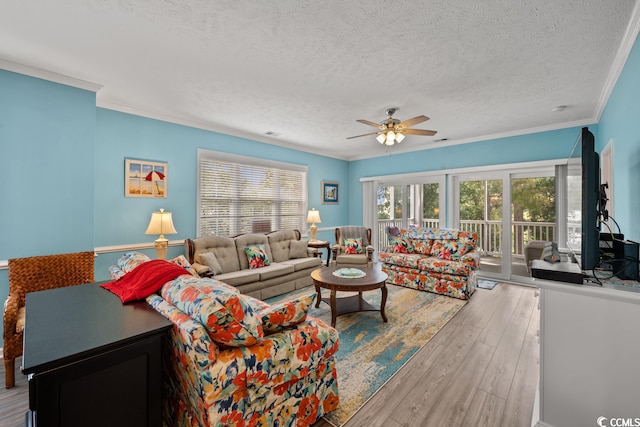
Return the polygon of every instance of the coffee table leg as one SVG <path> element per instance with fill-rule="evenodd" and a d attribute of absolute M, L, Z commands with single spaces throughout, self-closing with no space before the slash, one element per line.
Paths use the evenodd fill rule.
<path fill-rule="evenodd" d="M 382 293 L 380 310 L 383 321 L 385 323 L 387 322 L 387 318 L 385 313 L 385 309 L 387 296 L 387 292 L 386 283 L 381 289 Z"/>
<path fill-rule="evenodd" d="M 321 288 L 316 284 L 315 283 L 315 287 L 317 294 L 316 304 L 315 307 L 318 308 L 322 299 L 321 292 Z"/>
<path fill-rule="evenodd" d="M 331 326 L 335 328 L 336 322 L 336 314 L 337 310 L 336 305 L 336 292 L 335 290 L 331 290 L 330 297 L 331 317 Z"/>

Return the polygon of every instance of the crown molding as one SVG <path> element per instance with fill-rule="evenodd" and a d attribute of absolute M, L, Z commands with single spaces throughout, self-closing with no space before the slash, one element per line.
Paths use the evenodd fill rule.
<path fill-rule="evenodd" d="M 626 29 L 619 47 L 617 51 L 611 68 L 600 95 L 594 117 L 596 123 L 598 123 L 605 108 L 611 94 L 625 65 L 629 55 L 637 39 L 640 29 L 640 1 L 636 1 L 629 23 Z"/>
<path fill-rule="evenodd" d="M 0 68 L 9 71 L 49 81 L 97 93 L 103 86 L 98 84 L 79 79 L 54 72 L 45 70 L 14 62 L 0 58 Z"/>

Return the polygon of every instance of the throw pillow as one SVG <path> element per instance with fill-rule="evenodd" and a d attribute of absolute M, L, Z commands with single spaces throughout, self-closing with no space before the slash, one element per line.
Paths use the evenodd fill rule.
<path fill-rule="evenodd" d="M 250 269 L 254 269 L 266 266 L 270 264 L 270 261 L 265 250 L 264 245 L 256 245 L 254 246 L 245 247 L 244 249 L 247 256 Z"/>
<path fill-rule="evenodd" d="M 213 252 L 205 252 L 200 254 L 199 253 L 199 258 L 202 264 L 206 265 L 210 268 L 213 275 L 222 274 L 222 268 L 217 258 Z"/>
<path fill-rule="evenodd" d="M 151 260 L 148 256 L 142 253 L 138 252 L 127 252 L 117 261 L 117 265 L 124 273 L 128 273 L 132 271 L 139 265 L 143 263 L 147 262 Z"/>
<path fill-rule="evenodd" d="M 225 346 L 234 347 L 249 346 L 255 344 L 264 334 L 258 314 L 253 307 L 247 296 L 236 292 L 234 288 L 216 280 L 183 276 L 167 284 L 162 288 L 161 296 L 195 320 L 201 323 L 207 330 L 210 337 L 217 343 Z"/>
<path fill-rule="evenodd" d="M 406 240 L 401 238 L 396 237 L 390 239 L 390 244 L 394 253 L 413 253 L 414 249 L 410 242 Z"/>
<path fill-rule="evenodd" d="M 315 301 L 316 294 L 301 296 L 293 300 L 280 303 L 270 306 L 260 312 L 263 328 L 266 333 L 272 333 L 281 331 L 302 322 L 306 319 L 309 309 Z"/>
<path fill-rule="evenodd" d="M 446 260 L 457 261 L 471 249 L 465 244 L 462 244 L 456 240 L 436 240 L 433 245 L 432 250 L 433 255 L 441 259 Z"/>
<path fill-rule="evenodd" d="M 168 261 L 172 263 L 180 266 L 184 268 L 191 274 L 197 277 L 199 275 L 189 262 L 184 255 L 180 255 Z"/>
<path fill-rule="evenodd" d="M 427 239 L 428 240 L 418 239 L 412 239 L 413 249 L 414 247 L 414 253 L 417 253 L 425 255 L 432 255 L 432 241 Z"/>
<path fill-rule="evenodd" d="M 291 240 L 290 243 L 289 254 L 289 258 L 293 259 L 302 258 L 306 258 L 308 255 L 308 240 Z"/>
<path fill-rule="evenodd" d="M 363 249 L 362 238 L 344 238 L 344 245 L 345 249 L 344 250 L 345 254 L 361 254 L 364 252 Z"/>

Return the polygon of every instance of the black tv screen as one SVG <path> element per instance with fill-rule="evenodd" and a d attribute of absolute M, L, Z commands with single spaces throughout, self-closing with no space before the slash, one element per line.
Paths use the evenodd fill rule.
<path fill-rule="evenodd" d="M 600 263 L 599 237 L 600 231 L 600 210 L 599 206 L 600 194 L 600 171 L 599 156 L 595 149 L 595 140 L 594 136 L 586 126 L 581 131 L 582 161 L 582 191 L 581 246 L 581 266 L 582 270 L 591 270 L 597 267 Z"/>

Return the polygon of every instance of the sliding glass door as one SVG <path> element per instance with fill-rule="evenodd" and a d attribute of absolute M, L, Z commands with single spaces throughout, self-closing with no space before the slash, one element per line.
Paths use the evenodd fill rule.
<path fill-rule="evenodd" d="M 530 276 L 525 261 L 526 246 L 532 241 L 557 241 L 556 220 L 557 214 L 556 199 L 556 179 L 551 168 L 526 174 L 506 173 L 499 175 L 461 175 L 452 177 L 454 186 L 452 210 L 452 226 L 461 230 L 475 232 L 478 236 L 478 245 L 481 255 L 480 272 L 482 276 L 507 279 L 513 276 Z"/>
<path fill-rule="evenodd" d="M 400 229 L 405 229 L 412 225 L 427 227 L 438 227 L 441 223 L 441 219 L 444 215 L 444 204 L 445 196 L 443 188 L 444 178 L 430 181 L 432 182 L 414 183 L 378 183 L 376 191 L 377 236 L 378 238 L 377 247 L 379 251 L 389 244 L 388 227 L 396 227 Z"/>
<path fill-rule="evenodd" d="M 509 220 L 505 220 L 504 201 L 505 197 L 504 186 L 505 178 L 494 176 L 456 176 L 454 181 L 453 228 L 475 233 L 478 237 L 478 247 L 482 256 L 481 271 L 488 276 L 503 277 L 508 269 L 504 262 L 505 247 L 509 242 L 505 241 L 504 230 L 508 230 Z"/>

